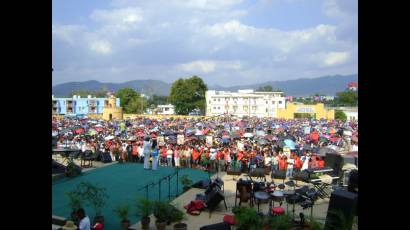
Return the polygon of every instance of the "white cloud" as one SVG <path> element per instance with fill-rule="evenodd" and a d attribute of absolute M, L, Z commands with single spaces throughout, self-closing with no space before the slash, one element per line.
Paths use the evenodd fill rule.
<path fill-rule="evenodd" d="M 190 1 L 184 0 L 175 0 L 176 4 L 180 6 L 197 9 L 204 10 L 219 10 L 229 8 L 242 2 L 242 0 L 188 0 Z"/>
<path fill-rule="evenodd" d="M 89 48 L 93 51 L 102 54 L 110 54 L 112 52 L 111 45 L 108 41 L 100 40 L 96 41 L 91 42 Z"/>
<path fill-rule="evenodd" d="M 53 35 L 57 38 L 73 46 L 77 43 L 74 41 L 78 38 L 79 34 L 80 34 L 85 31 L 85 27 L 84 26 L 76 25 L 52 25 L 52 35 Z"/>
<path fill-rule="evenodd" d="M 326 54 L 324 58 L 324 65 L 327 66 L 334 66 L 339 65 L 344 63 L 348 60 L 350 56 L 349 52 L 330 52 Z"/>
<path fill-rule="evenodd" d="M 203 73 L 211 73 L 220 70 L 238 70 L 242 69 L 242 65 L 240 61 L 226 61 L 204 60 L 198 60 L 196 61 L 195 61 L 178 65 L 178 67 L 177 68 L 185 72 L 196 73 L 196 72 Z"/>
<path fill-rule="evenodd" d="M 249 26 L 243 24 L 236 20 L 232 20 L 227 22 L 214 24 L 205 28 L 205 32 L 211 36 L 212 36 L 224 39 L 231 39 L 258 47 L 274 48 L 276 50 L 286 53 L 293 51 L 299 47 L 306 46 L 315 43 L 332 42 L 336 40 L 335 33 L 335 27 L 330 25 L 319 25 L 315 27 L 302 30 L 284 31 L 272 28 L 268 29 Z"/>
<path fill-rule="evenodd" d="M 214 72 L 216 67 L 216 63 L 214 61 L 200 60 L 198 61 L 194 61 L 192 62 L 179 65 L 179 68 L 184 71 L 187 72 L 196 72 L 207 73 Z"/>
<path fill-rule="evenodd" d="M 138 23 L 142 21 L 143 17 L 141 9 L 140 9 L 136 7 L 129 7 L 125 8 L 109 10 L 102 10 L 98 9 L 93 11 L 90 16 L 94 21 L 100 22 L 105 24 L 122 25 L 130 25 Z"/>

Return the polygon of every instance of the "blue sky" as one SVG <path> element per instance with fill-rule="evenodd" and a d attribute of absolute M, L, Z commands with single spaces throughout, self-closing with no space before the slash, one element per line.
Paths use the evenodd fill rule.
<path fill-rule="evenodd" d="M 162 0 L 52 0 L 52 37 L 53 85 L 74 81 L 97 80 L 103 82 L 121 82 L 139 79 L 154 79 L 171 82 L 179 78 L 195 75 L 202 77 L 207 84 L 231 86 L 270 81 L 295 79 L 305 77 L 311 78 L 329 75 L 357 73 L 358 66 L 357 61 L 358 49 L 357 0 Z"/>

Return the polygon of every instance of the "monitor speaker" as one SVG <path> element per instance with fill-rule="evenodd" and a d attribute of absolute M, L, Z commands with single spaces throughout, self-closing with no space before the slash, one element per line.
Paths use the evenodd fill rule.
<path fill-rule="evenodd" d="M 335 190 L 331 195 L 327 213 L 325 226 L 324 229 L 329 230 L 337 229 L 341 226 L 345 226 L 351 229 L 354 217 L 358 215 L 357 212 L 357 206 L 358 194 L 354 193 L 343 190 Z"/>
<path fill-rule="evenodd" d="M 339 154 L 331 153 L 327 153 L 325 157 L 325 167 L 329 167 L 333 169 L 335 175 L 341 176 L 343 164 L 343 157 Z"/>
<path fill-rule="evenodd" d="M 218 206 L 220 202 L 224 200 L 224 196 L 220 189 L 218 187 L 214 187 L 207 195 L 206 204 L 209 209 L 212 210 Z"/>

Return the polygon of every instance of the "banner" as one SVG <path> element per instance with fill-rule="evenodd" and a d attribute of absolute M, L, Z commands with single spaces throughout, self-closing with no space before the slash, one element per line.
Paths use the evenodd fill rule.
<path fill-rule="evenodd" d="M 184 135 L 179 134 L 178 136 L 177 134 L 177 144 L 179 145 L 183 145 L 184 143 Z"/>
<path fill-rule="evenodd" d="M 213 143 L 213 137 L 211 136 L 206 136 L 206 142 L 208 145 L 212 145 Z"/>
<path fill-rule="evenodd" d="M 157 137 L 158 145 L 162 146 L 166 144 L 165 143 L 164 136 L 159 136 Z"/>

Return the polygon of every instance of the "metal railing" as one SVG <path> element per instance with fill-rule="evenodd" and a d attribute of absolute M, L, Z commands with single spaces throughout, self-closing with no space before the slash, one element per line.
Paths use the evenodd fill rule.
<path fill-rule="evenodd" d="M 171 179 L 176 176 L 176 182 L 175 184 L 176 188 L 175 197 L 177 197 L 179 193 L 178 189 L 179 179 L 179 170 L 177 167 L 174 172 L 168 175 L 161 178 L 156 182 L 152 182 L 145 185 L 136 190 L 138 191 L 137 192 L 141 191 L 145 189 L 145 193 L 146 199 L 149 199 L 149 192 L 150 188 L 155 190 L 155 186 L 158 186 L 158 199 L 160 202 L 161 198 L 161 185 L 163 181 L 167 182 L 168 184 L 168 200 L 170 201 L 172 196 L 173 198 L 174 196 L 175 195 L 171 195 Z"/>

